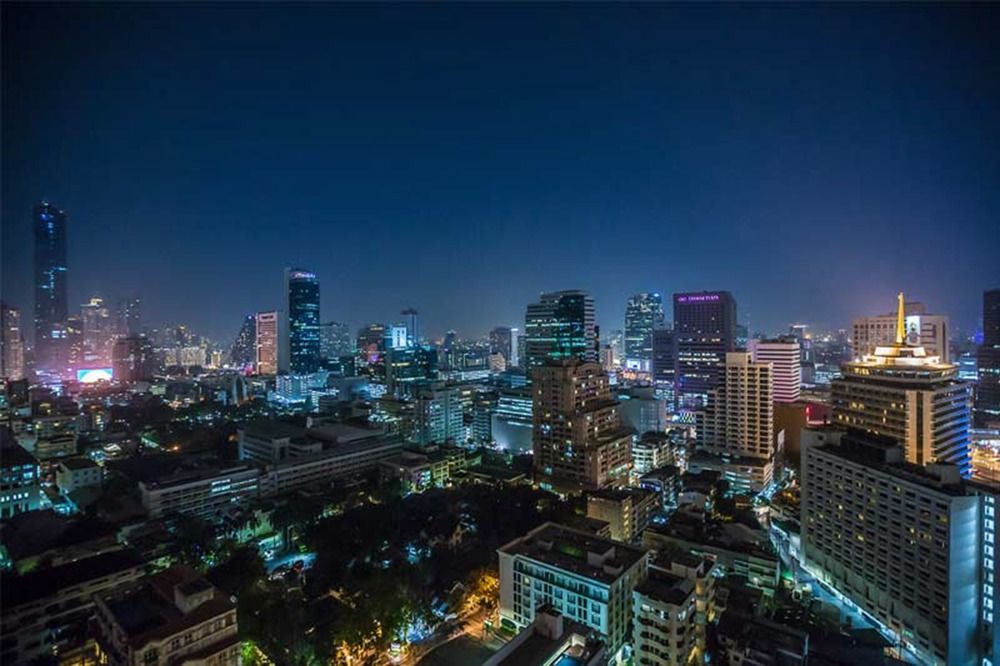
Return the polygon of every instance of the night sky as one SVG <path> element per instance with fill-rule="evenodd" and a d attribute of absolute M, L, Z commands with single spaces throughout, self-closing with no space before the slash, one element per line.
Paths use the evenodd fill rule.
<path fill-rule="evenodd" d="M 841 328 L 855 315 L 888 311 L 899 289 L 967 329 L 980 317 L 981 291 L 1000 282 L 1000 6 L 974 6 L 440 5 L 18 5 L 3 3 L 3 297 L 31 315 L 31 205 L 44 197 L 70 214 L 70 303 L 137 292 L 143 299 L 145 324 L 186 323 L 198 331 L 228 342 L 246 312 L 280 307 L 283 266 L 300 265 L 320 273 L 323 320 L 392 321 L 410 304 L 421 311 L 424 331 L 436 336 L 453 327 L 464 337 L 479 336 L 496 324 L 522 324 L 525 304 L 544 290 L 583 288 L 595 295 L 599 324 L 620 328 L 626 296 L 639 291 L 730 289 L 750 330 L 781 331 L 793 320 Z"/>

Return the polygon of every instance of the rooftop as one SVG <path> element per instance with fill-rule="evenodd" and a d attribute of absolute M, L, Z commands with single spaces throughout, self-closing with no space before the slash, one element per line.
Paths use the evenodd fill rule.
<path fill-rule="evenodd" d="M 526 535 L 507 544 L 498 550 L 502 553 L 524 557 L 606 584 L 613 584 L 622 573 L 646 558 L 646 551 L 559 524 L 548 522 L 533 530 Z"/>
<path fill-rule="evenodd" d="M 674 606 L 680 606 L 688 600 L 695 589 L 695 582 L 691 580 L 657 568 L 651 568 L 646 580 L 634 589 L 637 593 Z"/>
<path fill-rule="evenodd" d="M 79 470 L 96 468 L 100 466 L 90 458 L 82 457 L 73 457 L 71 458 L 64 458 L 60 460 L 60 466 L 64 467 L 70 470 Z"/>
<path fill-rule="evenodd" d="M 8 468 L 16 466 L 35 464 L 38 462 L 34 456 L 20 445 L 14 444 L 3 446 L 0 450 L 0 464 L 4 468 Z"/>
<path fill-rule="evenodd" d="M 133 550 L 118 550 L 63 565 L 35 570 L 22 576 L 4 575 L 0 587 L 1 606 L 7 609 L 51 596 L 61 590 L 140 566 L 145 564 Z"/>

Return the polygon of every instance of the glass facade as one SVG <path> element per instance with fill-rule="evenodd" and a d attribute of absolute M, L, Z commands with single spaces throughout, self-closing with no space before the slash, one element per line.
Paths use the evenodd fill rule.
<path fill-rule="evenodd" d="M 67 293 L 67 248 L 66 213 L 44 201 L 35 207 L 33 213 L 34 232 L 35 306 L 35 360 L 37 369 L 55 373 L 63 373 L 65 361 L 65 338 L 62 332 L 68 312 Z"/>
<path fill-rule="evenodd" d="M 286 269 L 286 290 L 288 302 L 288 332 L 289 370 L 294 374 L 303 374 L 317 372 L 320 364 L 320 289 L 318 279 L 314 273 L 300 269 Z"/>

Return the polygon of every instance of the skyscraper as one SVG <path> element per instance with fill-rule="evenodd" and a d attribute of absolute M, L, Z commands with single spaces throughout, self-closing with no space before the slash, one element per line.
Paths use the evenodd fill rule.
<path fill-rule="evenodd" d="M 273 375 L 287 371 L 288 356 L 287 347 L 283 349 L 286 338 L 284 315 L 277 311 L 260 312 L 256 316 L 255 369 L 257 374 L 266 375 Z"/>
<path fill-rule="evenodd" d="M 574 358 L 586 361 L 597 361 L 596 336 L 593 299 L 585 292 L 577 290 L 542 293 L 539 302 L 527 305 L 525 324 L 525 337 L 526 367 L 529 372 L 544 365 L 547 361 Z"/>
<path fill-rule="evenodd" d="M 67 288 L 67 217 L 65 213 L 47 202 L 42 202 L 33 209 L 34 234 L 35 338 L 35 370 L 61 374 L 66 370 L 62 366 L 66 356 L 65 349 L 64 325 L 68 313 Z"/>
<path fill-rule="evenodd" d="M 337 359 L 342 356 L 353 354 L 354 348 L 348 324 L 332 321 L 321 324 L 320 333 L 320 354 L 322 359 Z"/>
<path fill-rule="evenodd" d="M 875 348 L 874 353 L 858 361 L 845 363 L 842 367 L 842 377 L 832 382 L 832 406 L 835 423 L 847 428 L 855 428 L 896 439 L 904 449 L 907 461 L 921 465 L 937 462 L 955 463 L 966 477 L 971 473 L 969 428 L 971 415 L 970 392 L 967 384 L 958 380 L 956 366 L 942 362 L 938 357 L 928 355 L 923 347 L 908 343 L 902 293 L 899 297 L 895 343 Z"/>
<path fill-rule="evenodd" d="M 495 354 L 501 354 L 506 362 L 510 364 L 512 356 L 512 329 L 508 327 L 499 326 L 492 329 L 489 334 L 490 353 Z"/>
<path fill-rule="evenodd" d="M 701 407 L 707 399 L 708 393 L 722 383 L 727 352 L 735 350 L 736 326 L 736 301 L 728 291 L 714 292 L 682 293 L 674 294 L 674 332 L 676 344 L 676 381 L 678 402 L 685 407 Z"/>
<path fill-rule="evenodd" d="M 82 305 L 80 309 L 83 327 L 82 332 L 83 365 L 88 368 L 111 367 L 111 348 L 114 338 L 114 323 L 102 299 L 95 296 L 88 302 Z"/>
<path fill-rule="evenodd" d="M 673 330 L 668 328 L 653 330 L 652 345 L 653 352 L 652 361 L 652 377 L 655 384 L 666 386 L 673 386 L 675 380 L 676 360 L 675 338 Z"/>
<path fill-rule="evenodd" d="M 772 370 L 770 363 L 754 362 L 748 352 L 727 352 L 722 384 L 710 391 L 706 408 L 698 413 L 697 434 L 699 448 L 709 453 L 721 456 L 729 463 L 738 457 L 742 462 L 737 466 L 746 477 L 738 480 L 753 492 L 759 492 L 771 482 L 775 449 Z"/>
<path fill-rule="evenodd" d="M 653 354 L 653 331 L 664 328 L 664 313 L 662 299 L 659 293 L 639 293 L 629 298 L 626 304 L 624 337 L 625 343 L 625 364 L 627 368 L 648 372 L 650 371 Z"/>
<path fill-rule="evenodd" d="M 404 322 L 407 331 L 408 345 L 413 346 L 419 344 L 420 340 L 419 336 L 420 332 L 418 326 L 418 312 L 413 308 L 406 308 L 400 314 L 405 318 Z"/>
<path fill-rule="evenodd" d="M 977 351 L 978 373 L 978 383 L 976 389 L 975 414 L 977 427 L 987 427 L 993 423 L 1000 423 L 1000 288 L 983 292 L 983 341 Z"/>
<path fill-rule="evenodd" d="M 120 298 L 117 305 L 117 329 L 116 334 L 120 336 L 129 336 L 133 337 L 142 334 L 141 323 L 140 298 L 136 297 Z"/>
<path fill-rule="evenodd" d="M 21 326 L 21 314 L 19 310 L 0 302 L 0 380 L 19 380 L 25 377 L 24 341 Z"/>
<path fill-rule="evenodd" d="M 314 273 L 302 269 L 288 268 L 285 272 L 285 283 L 287 299 L 289 371 L 294 374 L 307 374 L 315 372 L 319 369 L 320 352 L 320 289 L 318 279 Z"/>
<path fill-rule="evenodd" d="M 113 369 L 113 376 L 117 382 L 128 383 L 149 380 L 153 378 L 155 370 L 154 350 L 149 340 L 143 336 L 129 336 L 119 338 L 114 342 L 112 355 Z"/>
<path fill-rule="evenodd" d="M 357 347 L 359 352 L 361 352 L 364 362 L 368 364 L 374 364 L 380 361 L 385 350 L 385 342 L 386 328 L 384 324 L 376 323 L 372 323 L 359 330 L 357 337 Z"/>
<path fill-rule="evenodd" d="M 755 363 L 771 363 L 774 389 L 774 401 L 782 403 L 793 403 L 799 399 L 801 388 L 801 351 L 799 342 L 795 337 L 787 336 L 782 338 L 767 340 L 750 340 L 750 349 Z"/>
<path fill-rule="evenodd" d="M 257 325 L 257 316 L 249 313 L 245 317 L 242 325 L 231 348 L 230 355 L 230 362 L 232 366 L 241 370 L 253 367 L 256 361 Z"/>
<path fill-rule="evenodd" d="M 631 446 L 632 432 L 622 424 L 617 401 L 612 397 L 608 376 L 597 362 L 585 362 L 575 358 L 567 358 L 535 367 L 533 381 L 533 449 L 536 480 L 542 487 L 572 492 L 618 486 L 627 482 L 631 461 Z"/>

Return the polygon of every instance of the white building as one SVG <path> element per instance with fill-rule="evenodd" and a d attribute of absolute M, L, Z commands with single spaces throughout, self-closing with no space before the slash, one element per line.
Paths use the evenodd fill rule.
<path fill-rule="evenodd" d="M 803 449 L 801 485 L 801 541 L 806 568 L 878 620 L 920 664 L 987 664 L 1000 635 L 992 619 L 997 597 L 993 573 L 997 565 L 995 547 L 995 489 L 989 492 L 962 482 L 959 468 L 951 464 L 922 466 L 905 462 L 905 451 L 892 439 L 854 430 L 842 435 L 839 445 L 811 446 Z"/>
<path fill-rule="evenodd" d="M 652 516 L 661 509 L 660 495 L 653 491 L 643 488 L 622 488 L 587 492 L 587 517 L 601 520 L 609 524 L 611 539 L 626 543 L 632 543 L 640 539 Z"/>
<path fill-rule="evenodd" d="M 80 488 L 87 487 L 101 487 L 103 480 L 103 468 L 89 458 L 81 457 L 75 457 L 61 459 L 56 469 L 56 479 L 60 492 L 66 495 Z"/>
<path fill-rule="evenodd" d="M 447 387 L 443 385 L 435 385 L 430 387 L 420 389 L 417 393 L 414 406 L 414 420 L 413 441 L 423 446 L 448 443 L 464 443 L 465 439 L 464 415 L 460 389 L 456 387 Z"/>
<path fill-rule="evenodd" d="M 648 552 L 553 523 L 546 523 L 499 549 L 500 593 L 499 613 L 502 624 L 520 631 L 533 623 L 537 608 L 549 605 L 570 620 L 587 626 L 601 634 L 608 645 L 608 653 L 612 660 L 618 660 L 625 644 L 630 639 L 632 620 L 632 591 L 646 576 Z"/>
<path fill-rule="evenodd" d="M 749 344 L 753 363 L 770 363 L 772 367 L 773 394 L 775 402 L 790 403 L 797 401 L 800 397 L 801 383 L 801 352 L 798 340 L 792 337 L 769 340 L 751 340 Z"/>
<path fill-rule="evenodd" d="M 157 518 L 170 513 L 189 513 L 208 520 L 219 518 L 238 505 L 259 495 L 261 479 L 257 467 L 249 465 L 235 465 L 228 468 L 219 469 L 215 468 L 185 471 L 155 480 L 139 482 L 141 503 L 151 518 Z"/>

